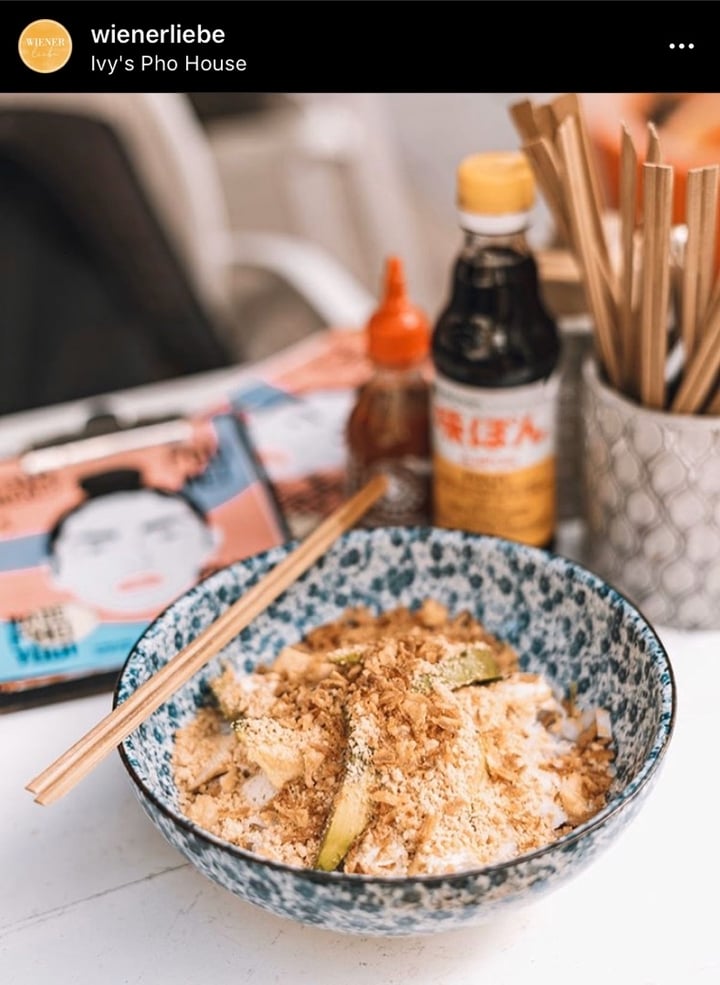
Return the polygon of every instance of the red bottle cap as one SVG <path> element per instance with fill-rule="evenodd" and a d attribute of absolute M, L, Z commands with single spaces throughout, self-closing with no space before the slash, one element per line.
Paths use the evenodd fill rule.
<path fill-rule="evenodd" d="M 424 312 L 410 301 L 407 292 L 403 264 L 399 257 L 391 256 L 386 260 L 384 294 L 379 306 L 368 322 L 368 353 L 373 363 L 390 368 L 395 367 L 399 368 L 422 361 L 429 351 L 430 337 L 430 323 Z"/>

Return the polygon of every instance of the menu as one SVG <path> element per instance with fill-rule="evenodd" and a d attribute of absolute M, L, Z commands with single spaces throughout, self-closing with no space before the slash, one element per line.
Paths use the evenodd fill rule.
<path fill-rule="evenodd" d="M 238 374 L 238 382 L 200 414 L 152 422 L 97 438 L 61 441 L 0 462 L 0 712 L 111 687 L 137 638 L 163 609 L 213 570 L 306 533 L 341 501 L 345 494 L 344 425 L 358 387 L 367 375 L 361 332 L 323 332 Z"/>

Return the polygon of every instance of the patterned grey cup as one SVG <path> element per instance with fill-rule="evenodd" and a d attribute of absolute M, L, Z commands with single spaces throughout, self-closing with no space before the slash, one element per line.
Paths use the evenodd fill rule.
<path fill-rule="evenodd" d="M 647 618 L 657 623 L 681 629 L 720 629 L 720 417 L 663 413 L 642 408 L 609 389 L 600 379 L 595 362 L 589 359 L 583 367 L 584 471 L 585 518 L 587 522 L 588 564 L 643 610 Z"/>

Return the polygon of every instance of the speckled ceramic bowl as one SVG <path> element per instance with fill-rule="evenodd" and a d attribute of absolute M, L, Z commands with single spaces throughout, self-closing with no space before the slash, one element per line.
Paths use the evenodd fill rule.
<path fill-rule="evenodd" d="M 633 606 L 595 576 L 568 560 L 501 540 L 432 529 L 383 529 L 350 532 L 311 570 L 237 638 L 222 655 L 246 670 L 273 657 L 284 645 L 298 640 L 308 629 L 336 618 L 348 605 L 365 604 L 377 612 L 402 604 L 413 607 L 432 595 L 454 610 L 469 608 L 491 631 L 517 648 L 525 669 L 542 672 L 564 691 L 575 681 L 579 702 L 606 707 L 611 713 L 617 750 L 617 772 L 609 804 L 592 819 L 544 849 L 503 864 L 450 875 L 403 878 L 380 878 L 299 869 L 277 864 L 223 842 L 190 822 L 180 813 L 170 764 L 174 731 L 189 720 L 205 699 L 207 680 L 219 672 L 218 657 L 124 741 L 120 753 L 144 810 L 163 835 L 205 875 L 245 900 L 292 919 L 337 931 L 376 935 L 426 934 L 481 923 L 504 907 L 527 901 L 580 873 L 617 836 L 636 813 L 655 782 L 673 730 L 676 691 L 669 659 L 653 630 Z M 219 571 L 176 602 L 148 629 L 133 650 L 121 674 L 114 700 L 119 703 L 286 554 L 284 546 Z"/>

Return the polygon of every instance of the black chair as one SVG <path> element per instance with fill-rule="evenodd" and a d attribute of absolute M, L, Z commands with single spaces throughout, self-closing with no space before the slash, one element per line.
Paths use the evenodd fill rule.
<path fill-rule="evenodd" d="M 202 127 L 182 94 L 113 94 L 0 94 L 0 416 L 227 366 L 243 360 L 243 327 L 233 322 L 233 274 L 240 264 L 268 269 L 294 288 L 300 300 L 317 312 L 319 323 L 360 324 L 373 299 L 336 263 L 311 244 L 273 235 L 235 235 L 227 226 L 222 189 Z"/>

